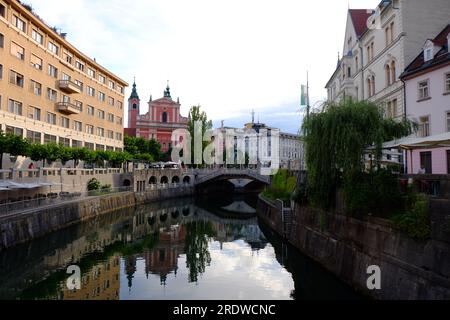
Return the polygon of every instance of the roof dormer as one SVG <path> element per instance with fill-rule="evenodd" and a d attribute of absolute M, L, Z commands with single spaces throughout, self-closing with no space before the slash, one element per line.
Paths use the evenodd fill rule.
<path fill-rule="evenodd" d="M 439 52 L 440 48 L 431 40 L 427 40 L 423 48 L 424 60 L 424 62 L 428 62 L 434 59 L 435 55 Z"/>

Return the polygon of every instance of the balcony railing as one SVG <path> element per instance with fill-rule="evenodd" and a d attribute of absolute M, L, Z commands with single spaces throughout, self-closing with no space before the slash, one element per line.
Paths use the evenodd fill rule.
<path fill-rule="evenodd" d="M 82 91 L 82 87 L 75 83 L 70 80 L 60 80 L 59 79 L 58 84 L 59 89 L 67 93 L 81 93 Z"/>
<path fill-rule="evenodd" d="M 57 110 L 62 113 L 69 114 L 79 114 L 82 112 L 81 107 L 78 106 L 69 102 L 60 102 L 56 104 Z"/>

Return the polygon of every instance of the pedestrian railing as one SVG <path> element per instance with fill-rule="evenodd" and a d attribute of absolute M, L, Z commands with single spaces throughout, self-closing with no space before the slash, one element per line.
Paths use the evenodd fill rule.
<path fill-rule="evenodd" d="M 12 202 L 0 203 L 0 217 L 9 215 L 11 214 L 28 212 L 28 211 L 50 206 L 60 205 L 74 201 L 80 201 L 92 197 L 97 197 L 120 193 L 133 191 L 131 187 L 121 187 L 117 188 L 113 188 L 83 192 L 70 192 L 50 193 L 46 195 L 41 195 L 34 199 Z"/>

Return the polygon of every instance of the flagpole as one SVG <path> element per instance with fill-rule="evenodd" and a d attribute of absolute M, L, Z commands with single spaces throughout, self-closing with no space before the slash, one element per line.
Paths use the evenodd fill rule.
<path fill-rule="evenodd" d="M 307 71 L 307 99 L 306 103 L 307 105 L 307 118 L 309 118 L 310 112 L 310 108 L 309 91 L 309 71 Z"/>

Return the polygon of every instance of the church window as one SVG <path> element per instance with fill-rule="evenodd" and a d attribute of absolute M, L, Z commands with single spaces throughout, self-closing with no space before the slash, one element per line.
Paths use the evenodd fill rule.
<path fill-rule="evenodd" d="M 168 112 L 164 112 L 162 115 L 162 121 L 163 123 L 167 123 L 168 122 L 167 113 Z"/>

